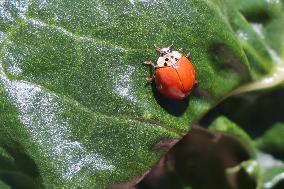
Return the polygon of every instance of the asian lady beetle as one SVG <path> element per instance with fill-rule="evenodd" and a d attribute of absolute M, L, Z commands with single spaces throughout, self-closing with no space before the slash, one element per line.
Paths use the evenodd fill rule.
<path fill-rule="evenodd" d="M 185 56 L 182 55 L 182 48 L 177 51 L 171 51 L 171 46 L 164 48 L 156 48 L 160 55 L 155 65 L 150 60 L 143 63 L 151 66 L 155 69 L 153 76 L 149 78 L 147 78 L 150 82 L 154 80 L 157 88 L 160 93 L 166 97 L 173 100 L 181 100 L 187 97 L 196 83 L 195 76 L 195 70 L 189 59 L 190 53 Z"/>

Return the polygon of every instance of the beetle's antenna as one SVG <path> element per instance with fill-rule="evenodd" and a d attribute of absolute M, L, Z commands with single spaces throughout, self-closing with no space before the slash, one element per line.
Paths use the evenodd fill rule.
<path fill-rule="evenodd" d="M 183 49 L 184 48 L 179 48 L 178 51 L 180 53 L 182 53 Z"/>
<path fill-rule="evenodd" d="M 160 52 L 161 49 L 154 44 L 154 46 L 156 50 L 156 51 Z"/>
<path fill-rule="evenodd" d="M 185 56 L 188 58 L 190 58 L 191 54 L 189 51 L 188 54 Z"/>
<path fill-rule="evenodd" d="M 171 44 L 168 48 L 170 49 L 174 44 Z"/>

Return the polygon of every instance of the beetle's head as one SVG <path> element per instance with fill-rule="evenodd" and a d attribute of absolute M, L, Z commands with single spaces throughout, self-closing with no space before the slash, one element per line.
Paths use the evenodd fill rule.
<path fill-rule="evenodd" d="M 171 53 L 173 51 L 169 48 L 171 47 L 165 47 L 167 48 L 162 48 L 159 50 L 160 56 L 161 57 L 165 56 L 166 55 Z"/>
<path fill-rule="evenodd" d="M 160 57 L 158 59 L 156 64 L 158 68 L 172 66 L 177 63 L 177 62 L 182 56 L 182 54 L 178 51 L 173 51 L 168 48 L 162 48 L 161 50 L 163 54 L 164 55 L 160 55 Z"/>

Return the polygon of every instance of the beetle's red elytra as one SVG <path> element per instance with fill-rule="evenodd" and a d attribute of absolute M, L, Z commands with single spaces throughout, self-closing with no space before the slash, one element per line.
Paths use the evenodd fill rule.
<path fill-rule="evenodd" d="M 171 46 L 164 48 L 159 48 L 155 49 L 161 54 L 155 65 L 150 60 L 143 63 L 150 65 L 155 69 L 153 76 L 146 79 L 150 82 L 154 80 L 158 91 L 164 96 L 172 100 L 181 100 L 185 98 L 189 95 L 193 88 L 196 83 L 195 75 L 195 71 L 194 67 L 189 59 L 190 52 L 185 56 L 182 55 L 182 48 L 177 51 L 171 51 Z"/>

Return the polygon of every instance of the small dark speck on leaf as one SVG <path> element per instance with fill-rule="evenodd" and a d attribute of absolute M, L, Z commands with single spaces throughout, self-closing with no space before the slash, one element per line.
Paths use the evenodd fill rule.
<path fill-rule="evenodd" d="M 193 89 L 193 93 L 198 97 L 203 98 L 207 100 L 213 99 L 212 98 L 212 97 L 211 93 L 207 90 L 198 86 L 197 86 Z"/>
<path fill-rule="evenodd" d="M 164 140 L 160 141 L 152 146 L 152 149 L 155 150 L 160 150 L 162 149 L 167 150 L 171 148 L 177 141 L 178 140 L 167 139 L 169 140 Z"/>

